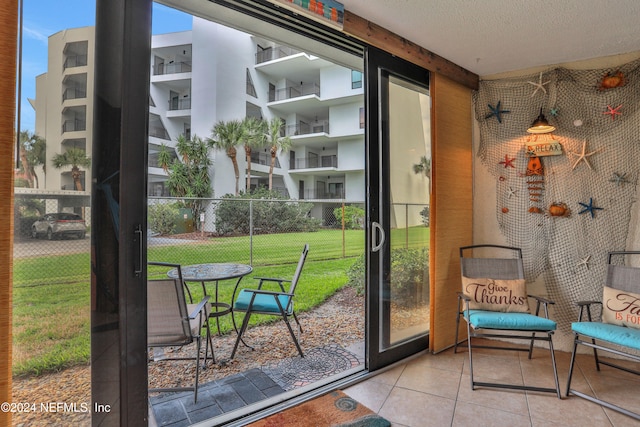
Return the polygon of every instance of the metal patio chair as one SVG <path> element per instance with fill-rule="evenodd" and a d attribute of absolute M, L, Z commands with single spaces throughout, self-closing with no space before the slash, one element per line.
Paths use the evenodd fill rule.
<path fill-rule="evenodd" d="M 621 360 L 629 360 L 640 363 L 640 327 L 640 302 L 640 268 L 627 265 L 613 263 L 614 257 L 628 261 L 633 256 L 636 260 L 640 260 L 640 251 L 615 251 L 608 254 L 607 272 L 602 301 L 583 301 L 577 302 L 579 309 L 578 321 L 571 324 L 574 335 L 574 343 L 569 371 L 566 395 L 572 394 L 624 414 L 640 421 L 640 414 L 597 397 L 586 394 L 571 388 L 572 377 L 578 345 L 592 348 L 597 372 L 601 371 L 601 364 L 636 375 L 640 375 L 640 371 L 623 366 L 616 362 L 599 359 L 598 350 L 621 356 Z M 594 321 L 591 309 L 592 305 L 600 305 L 603 309 L 603 315 L 600 321 Z M 604 312 L 610 309 L 611 316 Z M 610 382 L 615 382 L 615 378 L 611 378 Z M 588 319 L 584 320 L 585 313 Z"/>
<path fill-rule="evenodd" d="M 305 357 L 289 321 L 289 317 L 293 317 L 298 326 L 300 333 L 304 332 L 294 310 L 293 306 L 296 288 L 309 250 L 309 245 L 305 244 L 299 259 L 293 278 L 290 280 L 276 278 L 256 277 L 259 282 L 257 289 L 241 289 L 236 299 L 234 290 L 234 299 L 233 312 L 246 312 L 230 358 L 233 359 L 241 340 L 244 344 L 242 337 L 248 326 L 249 321 L 252 314 L 272 315 L 281 316 L 285 323 L 297 349 L 301 357 Z M 279 291 L 271 291 L 263 289 L 263 285 L 270 282 L 278 283 Z M 290 283 L 288 291 L 285 290 L 284 283 Z"/>
<path fill-rule="evenodd" d="M 207 321 L 208 307 L 210 296 L 206 296 L 198 303 L 187 303 L 186 293 L 191 298 L 191 294 L 182 279 L 180 265 L 167 263 L 153 262 L 148 262 L 148 265 L 158 265 L 173 268 L 177 268 L 179 273 L 177 279 L 167 278 L 147 281 L 147 347 L 151 349 L 162 347 L 182 347 L 195 344 L 196 350 L 195 356 L 175 357 L 163 357 L 158 360 L 150 357 L 150 361 L 159 362 L 182 360 L 196 360 L 194 385 L 190 387 L 158 388 L 149 389 L 150 392 L 179 391 L 194 391 L 194 402 L 197 402 L 202 341 L 205 338 L 205 352 L 203 365 L 205 369 L 208 356 L 208 349 L 211 344 L 209 325 Z M 212 348 L 211 359 L 215 362 Z M 205 337 L 201 337 L 203 328 L 205 332 Z"/>
<path fill-rule="evenodd" d="M 552 337 L 557 325 L 548 315 L 548 306 L 552 301 L 527 294 L 524 283 L 524 273 L 521 248 L 486 244 L 460 247 L 460 260 L 463 289 L 458 295 L 458 312 L 456 318 L 456 332 L 454 349 L 456 353 L 458 345 L 458 332 L 461 318 L 465 319 L 467 326 L 467 341 L 469 356 L 471 383 L 472 391 L 476 386 L 481 387 L 526 390 L 555 393 L 561 399 Z M 511 351 L 527 351 L 530 360 L 535 341 L 547 341 L 549 346 L 555 384 L 555 388 L 548 388 L 514 384 L 492 383 L 475 381 L 474 376 L 473 353 L 475 348 L 482 348 Z M 528 344 L 528 348 L 509 346 L 495 346 L 472 343 L 475 338 L 495 338 L 511 340 L 523 340 Z M 531 314 L 528 308 L 528 296 L 536 300 L 535 314 Z M 544 316 L 539 316 L 541 306 L 544 311 Z M 484 257 L 475 254 L 490 254 Z M 496 301 L 504 303 L 496 306 Z"/>

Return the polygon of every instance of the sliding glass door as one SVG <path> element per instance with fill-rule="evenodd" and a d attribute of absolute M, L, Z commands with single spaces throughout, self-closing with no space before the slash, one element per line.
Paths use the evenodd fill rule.
<path fill-rule="evenodd" d="M 428 271 L 430 172 L 431 158 L 429 76 L 428 71 L 376 49 L 368 48 L 366 55 L 367 78 L 366 104 L 368 108 L 367 158 L 368 222 L 367 244 L 368 276 L 368 303 L 367 342 L 369 369 L 375 370 L 415 353 L 428 348 L 429 320 L 429 275 Z"/>

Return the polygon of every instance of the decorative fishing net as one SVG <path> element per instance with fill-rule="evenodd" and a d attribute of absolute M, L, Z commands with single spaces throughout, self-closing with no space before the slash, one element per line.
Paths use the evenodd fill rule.
<path fill-rule="evenodd" d="M 576 300 L 601 300 L 608 251 L 625 249 L 640 166 L 640 60 L 614 68 L 590 70 L 573 70 L 559 68 L 523 77 L 480 82 L 479 90 L 474 93 L 475 114 L 480 128 L 480 143 L 477 155 L 495 178 L 497 197 L 496 213 L 499 227 L 510 245 L 522 248 L 527 281 L 542 275 L 549 297 L 556 302 L 555 318 L 561 331 L 570 332 L 570 323 L 577 319 Z M 531 162 L 525 146 L 533 144 L 547 144 L 557 140 L 562 146 L 562 155 L 541 156 L 542 175 L 536 159 Z M 556 129 L 552 134 L 532 135 L 525 131 L 541 112 Z M 624 82 L 623 86 L 606 89 L 600 87 L 605 75 L 614 76 L 608 83 Z M 553 203 L 565 203 L 570 216 L 553 216 L 565 210 L 563 205 L 549 209 Z M 584 146 L 586 157 L 580 158 Z"/>

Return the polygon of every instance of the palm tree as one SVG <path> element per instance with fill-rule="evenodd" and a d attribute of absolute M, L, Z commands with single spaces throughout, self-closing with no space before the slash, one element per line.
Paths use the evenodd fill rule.
<path fill-rule="evenodd" d="M 242 123 L 245 130 L 244 137 L 244 147 L 247 165 L 246 188 L 246 192 L 249 192 L 251 179 L 251 159 L 252 149 L 264 146 L 265 145 L 267 125 L 265 121 L 254 117 L 248 117 L 244 119 Z"/>
<path fill-rule="evenodd" d="M 46 154 L 46 141 L 38 135 L 27 130 L 20 132 L 20 136 L 19 140 L 20 144 L 20 154 L 21 168 L 28 183 L 30 188 L 38 188 L 39 184 L 38 177 L 35 171 L 35 167 L 42 165 L 43 167 L 43 172 L 46 172 L 45 164 Z"/>
<path fill-rule="evenodd" d="M 87 168 L 91 166 L 91 158 L 86 156 L 85 150 L 78 148 L 71 148 L 62 154 L 57 154 L 53 157 L 52 161 L 54 168 L 60 169 L 67 166 L 71 166 L 71 175 L 74 182 L 75 188 L 78 191 L 83 191 L 82 183 L 80 179 L 82 175 L 81 167 Z"/>
<path fill-rule="evenodd" d="M 194 218 L 198 218 L 203 210 L 203 203 L 201 199 L 210 196 L 212 190 L 209 173 L 209 167 L 211 163 L 209 156 L 209 144 L 195 134 L 191 139 L 187 139 L 183 134 L 177 138 L 176 150 L 180 159 L 174 157 L 166 146 L 162 144 L 158 159 L 158 163 L 168 175 L 167 186 L 171 195 L 187 199 L 184 203 L 191 211 Z M 195 220 L 195 228 L 199 229 L 199 222 Z"/>
<path fill-rule="evenodd" d="M 271 160 L 269 172 L 269 190 L 272 190 L 273 186 L 273 171 L 275 164 L 277 155 L 279 151 L 284 152 L 288 151 L 292 145 L 291 139 L 287 136 L 281 136 L 281 132 L 284 122 L 279 117 L 274 117 L 269 121 L 268 126 L 267 138 L 270 145 L 270 150 Z"/>
<path fill-rule="evenodd" d="M 215 147 L 224 150 L 232 162 L 235 175 L 235 195 L 239 195 L 239 170 L 237 160 L 237 151 L 236 147 L 241 144 L 244 139 L 245 130 L 240 120 L 231 120 L 229 121 L 220 121 L 213 126 L 212 131 L 212 138 L 207 140 L 209 146 Z"/>

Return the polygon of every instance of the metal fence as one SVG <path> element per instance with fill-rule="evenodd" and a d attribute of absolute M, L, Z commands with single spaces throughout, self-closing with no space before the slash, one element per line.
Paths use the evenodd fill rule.
<path fill-rule="evenodd" d="M 310 257 L 317 260 L 359 256 L 364 250 L 363 218 L 356 224 L 349 222 L 343 227 L 342 221 L 336 219 L 335 210 L 350 205 L 346 203 L 325 204 L 309 202 L 305 200 L 259 199 L 239 199 L 233 198 L 211 199 L 149 198 L 149 247 L 164 245 L 175 245 L 175 241 L 209 243 L 216 245 L 212 261 L 225 262 L 232 253 L 236 262 L 244 262 L 254 265 L 265 265 L 273 262 L 275 253 L 292 254 L 293 256 L 282 256 L 292 262 L 297 261 L 297 253 L 306 242 L 314 249 Z"/>
<path fill-rule="evenodd" d="M 211 199 L 192 199 L 149 197 L 148 202 L 148 259 L 153 260 L 172 261 L 187 264 L 210 262 L 237 262 L 260 266 L 295 263 L 303 245 L 307 243 L 312 247 L 309 259 L 318 261 L 361 256 L 364 252 L 364 205 L 341 202 L 334 203 L 300 200 L 237 199 L 233 198 Z M 90 207 L 64 206 L 54 200 L 21 199 L 16 195 L 17 212 L 15 219 L 14 257 L 19 278 L 27 283 L 30 273 L 21 269 L 41 268 L 33 259 L 54 259 L 59 256 L 64 262 L 48 262 L 45 267 L 52 270 L 47 277 L 66 277 L 69 271 L 54 271 L 60 269 L 78 268 L 78 273 L 71 276 L 89 281 L 90 228 Z M 392 211 L 392 247 L 428 247 L 428 205 L 394 204 Z M 86 235 L 82 238 L 80 233 L 53 235 L 50 239 L 46 232 L 32 236 L 32 224 L 38 219 L 37 210 L 42 213 L 65 211 L 75 213 L 86 219 Z M 26 265 L 22 260 L 30 260 Z"/>

